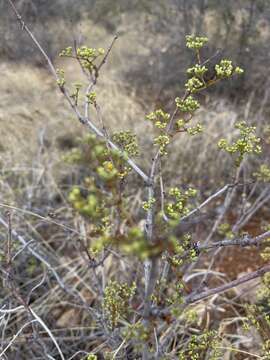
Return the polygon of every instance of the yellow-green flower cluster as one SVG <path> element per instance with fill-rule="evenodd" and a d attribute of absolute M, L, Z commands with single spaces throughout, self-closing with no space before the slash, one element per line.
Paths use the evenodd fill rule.
<path fill-rule="evenodd" d="M 238 66 L 236 68 L 235 66 L 234 73 L 240 75 L 244 73 L 244 70 Z"/>
<path fill-rule="evenodd" d="M 111 328 L 113 329 L 117 326 L 119 321 L 121 317 L 123 317 L 128 314 L 129 308 L 129 303 L 130 299 L 134 296 L 136 289 L 135 283 L 129 285 L 126 283 L 121 284 L 115 281 L 110 281 L 104 290 L 104 294 L 103 307 L 108 317 L 109 323 Z"/>
<path fill-rule="evenodd" d="M 184 360 L 188 359 L 193 360 L 199 360 L 203 358 L 207 355 L 209 359 L 213 360 L 217 360 L 221 358 L 221 353 L 218 347 L 220 342 L 218 336 L 216 332 L 211 330 L 199 335 L 192 335 L 187 347 L 187 349 L 181 351 L 178 355 L 178 360 Z"/>
<path fill-rule="evenodd" d="M 178 97 L 175 99 L 176 105 L 182 112 L 188 113 L 192 113 L 196 111 L 200 106 L 199 102 L 196 100 L 190 95 L 185 99 L 183 100 Z"/>
<path fill-rule="evenodd" d="M 155 198 L 152 198 L 147 201 L 144 201 L 142 205 L 142 208 L 146 211 L 150 210 L 153 206 L 155 204 L 156 200 Z"/>
<path fill-rule="evenodd" d="M 245 308 L 247 316 L 248 323 L 249 327 L 252 326 L 254 326 L 258 331 L 260 328 L 260 323 L 258 319 L 258 315 L 259 315 L 258 311 L 258 307 L 257 304 L 245 304 Z"/>
<path fill-rule="evenodd" d="M 191 198 L 195 197 L 197 193 L 197 190 L 190 188 L 188 190 L 184 191 L 181 190 L 177 187 L 170 189 L 169 194 L 170 196 L 174 198 L 174 201 L 166 205 L 166 212 L 168 216 L 172 219 L 178 219 L 188 214 L 190 210 L 190 208 L 188 202 Z"/>
<path fill-rule="evenodd" d="M 68 46 L 70 47 L 67 47 L 64 49 L 59 53 L 59 57 L 71 57 L 73 55 L 73 51 L 72 47 Z"/>
<path fill-rule="evenodd" d="M 184 288 L 183 282 L 179 281 L 177 283 L 171 284 L 171 289 L 173 292 L 171 295 L 166 298 L 166 303 L 169 305 L 176 305 L 176 306 L 172 308 L 172 314 L 176 317 L 178 317 L 180 315 L 179 310 L 179 305 L 182 304 L 183 304 L 184 300 L 183 292 Z"/>
<path fill-rule="evenodd" d="M 102 48 L 97 49 L 88 47 L 86 46 L 82 46 L 77 49 L 77 56 L 81 58 L 82 59 L 95 59 L 99 56 L 104 54 L 105 52 L 106 51 Z"/>
<path fill-rule="evenodd" d="M 195 248 L 191 248 L 193 249 L 190 249 L 189 254 L 189 259 L 193 262 L 197 261 L 198 257 L 198 254 Z"/>
<path fill-rule="evenodd" d="M 190 127 L 187 128 L 187 133 L 192 136 L 196 135 L 202 132 L 203 131 L 203 127 L 202 124 L 199 123 L 194 126 Z"/>
<path fill-rule="evenodd" d="M 193 188 L 189 188 L 188 190 L 183 193 L 178 189 L 180 188 L 174 187 L 176 188 L 171 188 L 169 192 L 170 195 L 175 197 L 178 198 L 184 195 L 185 196 L 189 197 L 193 197 L 197 195 L 197 190 Z"/>
<path fill-rule="evenodd" d="M 266 360 L 268 359 L 269 360 L 270 358 L 270 340 L 267 340 L 263 343 L 262 348 L 264 357 L 262 357 Z"/>
<path fill-rule="evenodd" d="M 82 46 L 77 49 L 76 55 L 81 61 L 84 68 L 89 70 L 91 72 L 94 67 L 94 63 L 97 58 L 104 54 L 105 50 L 102 48 L 97 49 L 88 47 L 86 46 Z"/>
<path fill-rule="evenodd" d="M 192 324 L 193 322 L 193 324 L 198 322 L 198 314 L 196 310 L 192 309 L 188 309 L 188 310 L 184 312 L 184 316 L 186 320 L 187 324 Z"/>
<path fill-rule="evenodd" d="M 73 148 L 66 154 L 62 157 L 63 160 L 68 163 L 72 164 L 80 162 L 82 157 L 82 153 L 80 149 L 76 148 Z"/>
<path fill-rule="evenodd" d="M 168 246 L 169 252 L 164 256 L 164 260 L 168 261 L 173 267 L 177 267 L 181 266 L 184 262 L 185 261 L 192 261 L 196 260 L 198 255 L 195 248 L 191 246 L 191 236 L 188 232 L 186 234 L 179 239 L 180 238 L 177 238 L 173 235 L 169 237 L 169 242 Z M 178 225 L 179 223 L 179 217 L 178 217 L 171 220 L 170 225 L 173 227 Z"/>
<path fill-rule="evenodd" d="M 260 254 L 261 258 L 265 261 L 270 261 L 270 248 L 269 246 L 265 248 Z"/>
<path fill-rule="evenodd" d="M 198 50 L 202 48 L 208 41 L 208 38 L 206 37 L 199 37 L 192 35 L 187 35 L 186 38 L 186 44 L 187 48 L 192 49 Z"/>
<path fill-rule="evenodd" d="M 98 48 L 100 49 L 93 48 L 86 46 L 81 46 L 73 51 L 72 47 L 68 47 L 62 50 L 59 55 L 61 57 L 73 57 L 79 59 L 81 63 L 84 68 L 90 70 L 88 71 L 92 71 L 94 67 L 94 63 L 97 58 L 103 55 L 104 55 L 105 51 L 103 48 Z"/>
<path fill-rule="evenodd" d="M 104 142 L 99 139 L 94 135 L 90 133 L 86 135 L 81 139 L 77 139 L 77 146 L 71 149 L 71 150 L 66 156 L 65 154 L 64 160 L 70 163 L 76 163 L 91 164 L 91 167 L 95 168 L 105 161 L 108 157 L 106 153 L 106 146 Z"/>
<path fill-rule="evenodd" d="M 73 187 L 73 188 L 70 192 L 68 198 L 69 200 L 73 205 L 76 209 L 80 209 L 82 207 L 81 196 L 81 192 L 79 188 L 77 187 Z"/>
<path fill-rule="evenodd" d="M 255 133 L 256 127 L 248 126 L 244 120 L 235 124 L 235 128 L 240 129 L 240 137 L 233 143 L 230 145 L 226 139 L 221 139 L 218 143 L 218 147 L 226 151 L 232 155 L 237 153 L 237 158 L 235 162 L 238 167 L 246 154 L 256 153 L 257 154 L 262 152 L 260 144 L 261 139 L 256 136 Z"/>
<path fill-rule="evenodd" d="M 150 256 L 151 254 L 151 250 L 152 250 L 145 238 L 143 231 L 138 227 L 131 227 L 128 231 L 126 236 L 122 239 L 121 240 L 119 244 L 121 249 L 125 254 L 133 256 L 138 256 L 139 259 L 144 260 Z"/>
<path fill-rule="evenodd" d="M 131 133 L 131 131 L 121 131 L 113 134 L 112 139 L 121 149 L 121 150 L 125 152 L 130 156 L 137 156 L 139 153 L 138 146 L 136 138 L 136 135 Z"/>
<path fill-rule="evenodd" d="M 97 194 L 93 193 L 90 193 L 86 196 L 84 196 L 79 188 L 75 186 L 70 192 L 68 198 L 68 199 L 76 210 L 78 210 L 81 214 L 89 216 L 93 219 L 97 219 L 104 215 L 103 212 L 104 212 L 102 208 L 101 204 L 98 203 L 98 199 Z"/>
<path fill-rule="evenodd" d="M 93 135 L 89 134 L 79 142 L 79 148 L 74 148 L 66 157 L 69 162 L 86 165 L 86 171 L 90 172 L 89 176 L 85 177 L 82 187 L 76 186 L 70 191 L 68 198 L 75 210 L 90 220 L 89 232 L 94 241 L 91 245 L 93 251 L 99 251 L 109 244 L 119 245 L 119 240 L 123 240 L 123 244 L 130 244 L 131 235 L 123 235 L 123 239 L 116 238 L 114 233 L 113 222 L 110 216 L 113 213 L 112 208 L 118 207 L 117 211 L 122 215 L 119 216 L 124 216 L 126 209 L 126 199 L 122 199 L 119 203 L 118 190 L 119 182 L 129 174 L 130 170 L 119 151 L 108 149 L 105 143 Z M 141 240 L 140 244 L 144 243 Z"/>
<path fill-rule="evenodd" d="M 171 249 L 172 247 L 173 252 L 179 256 L 182 256 L 184 254 L 185 250 L 183 244 L 180 244 L 179 239 L 178 239 L 173 235 L 169 237 L 169 242 Z"/>
<path fill-rule="evenodd" d="M 263 277 L 262 280 L 262 284 L 258 289 L 256 293 L 258 301 L 263 302 L 261 301 L 265 301 L 268 305 L 270 308 L 270 273 L 266 273 Z"/>
<path fill-rule="evenodd" d="M 57 84 L 61 87 L 63 87 L 65 84 L 65 73 L 63 69 L 57 69 L 56 72 L 58 77 L 57 82 Z"/>
<path fill-rule="evenodd" d="M 91 233 L 93 237 L 99 236 L 103 235 L 108 232 L 110 225 L 109 212 L 109 208 L 112 200 L 112 196 L 108 196 L 108 194 L 104 188 L 107 184 L 107 180 L 104 184 L 102 188 L 96 184 L 101 182 L 101 177 L 97 179 L 97 176 L 89 176 L 84 178 L 84 182 L 81 187 L 77 186 L 74 186 L 69 193 L 68 199 L 72 205 L 79 213 L 88 218 L 91 219 Z M 96 173 L 98 172 L 96 167 L 98 163 L 96 160 L 95 155 L 91 157 Z M 98 245 L 99 249 L 103 246 L 103 240 L 102 238 Z M 92 147 L 94 148 L 100 145 L 104 152 L 103 146 L 97 143 L 97 145 Z M 93 144 L 96 142 L 92 139 L 91 142 Z M 110 168 L 109 164 L 105 165 Z M 75 163 L 82 161 L 81 159 Z M 80 155 L 83 156 L 84 152 Z M 90 155 L 93 155 L 92 151 Z"/>
<path fill-rule="evenodd" d="M 232 64 L 232 61 L 227 59 L 223 59 L 220 63 L 215 65 L 215 69 L 217 77 L 220 78 L 226 78 L 230 77 L 235 74 L 241 75 L 244 71 L 244 70 L 237 66 L 238 67 L 234 67 Z"/>
<path fill-rule="evenodd" d="M 170 118 L 170 114 L 165 112 L 161 109 L 155 110 L 157 111 L 152 112 L 146 116 L 146 120 L 147 119 L 153 122 L 158 129 L 165 129 L 167 125 Z"/>
<path fill-rule="evenodd" d="M 159 146 L 159 151 L 161 155 L 166 155 L 167 153 L 166 148 L 169 143 L 170 143 L 170 139 L 168 135 L 160 135 L 154 139 L 154 145 Z"/>
<path fill-rule="evenodd" d="M 266 182 L 270 182 L 270 169 L 266 164 L 262 164 L 260 167 L 259 171 L 252 174 L 257 178 L 258 181 Z"/>
<path fill-rule="evenodd" d="M 75 89 L 71 95 L 71 96 L 74 100 L 76 105 L 77 105 L 79 96 L 80 89 L 82 88 L 82 84 L 80 83 L 74 83 L 73 85 Z"/>
<path fill-rule="evenodd" d="M 203 76 L 207 71 L 208 70 L 206 66 L 197 64 L 192 67 L 187 69 L 187 74 L 190 75 L 195 76 L 200 78 L 204 77 Z"/>
<path fill-rule="evenodd" d="M 215 66 L 215 70 L 218 77 L 230 77 L 233 73 L 233 68 L 232 61 L 225 59 L 227 60 L 223 59 L 225 60 L 221 60 L 220 64 L 216 64 Z"/>
<path fill-rule="evenodd" d="M 96 92 L 91 92 L 86 95 L 87 98 L 87 102 L 90 104 L 95 104 L 96 102 Z"/>
<path fill-rule="evenodd" d="M 174 267 L 180 267 L 183 263 L 183 259 L 182 259 L 177 255 L 173 255 L 168 258 L 170 259 L 167 259 L 171 266 Z"/>
<path fill-rule="evenodd" d="M 87 357 L 87 360 L 98 360 L 97 356 L 93 354 L 89 354 Z"/>
<path fill-rule="evenodd" d="M 186 123 L 185 119 L 181 118 L 182 119 L 178 119 L 176 122 L 176 126 L 178 130 L 183 129 Z"/>
<path fill-rule="evenodd" d="M 185 85 L 186 89 L 191 93 L 194 93 L 201 89 L 204 85 L 202 81 L 196 77 L 193 77 L 189 79 Z"/>
<path fill-rule="evenodd" d="M 128 175 L 131 170 L 131 168 L 127 166 L 122 166 L 121 169 L 117 169 L 112 162 L 113 161 L 104 161 L 102 165 L 97 168 L 97 172 L 100 177 L 105 181 L 117 180 L 118 178 L 122 179 L 126 177 Z"/>
<path fill-rule="evenodd" d="M 122 155 L 118 150 L 108 149 L 103 141 L 102 141 L 92 134 L 87 134 L 81 141 L 82 146 L 85 147 L 82 151 L 78 149 L 73 149 L 67 157 L 72 161 L 87 164 L 91 164 L 91 166 L 103 181 L 111 185 L 113 181 L 116 181 L 125 177 L 130 173 L 131 169 L 126 163 Z M 120 132 L 120 139 L 124 140 L 123 144 L 124 150 L 131 155 L 137 153 L 137 146 L 135 136 L 128 132 Z"/>
<path fill-rule="evenodd" d="M 100 177 L 104 180 L 108 181 L 116 178 L 118 174 L 118 170 L 114 167 L 114 164 L 110 161 L 104 161 L 102 165 L 102 166 L 97 167 L 97 172 Z"/>
<path fill-rule="evenodd" d="M 134 324 L 129 325 L 127 328 L 123 329 L 122 333 L 124 338 L 127 339 L 132 340 L 134 344 L 134 340 L 139 342 L 138 347 L 138 352 L 142 351 L 141 350 L 141 342 L 146 340 L 149 339 L 150 334 L 149 329 L 148 330 L 142 322 L 143 321 L 139 321 Z M 136 350 L 136 343 L 134 347 Z"/>
<path fill-rule="evenodd" d="M 231 228 L 230 224 L 226 223 L 223 223 L 219 225 L 218 229 L 218 233 L 223 236 L 227 238 L 228 239 L 232 239 L 236 236 L 235 235 L 231 230 Z"/>

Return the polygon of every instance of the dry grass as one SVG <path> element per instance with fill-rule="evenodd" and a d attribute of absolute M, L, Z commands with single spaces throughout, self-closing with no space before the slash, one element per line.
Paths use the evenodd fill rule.
<path fill-rule="evenodd" d="M 29 165 L 37 153 L 41 143 L 45 141 L 44 146 L 50 148 L 49 156 L 57 162 L 57 157 L 61 156 L 57 142 L 58 138 L 68 137 L 73 138 L 82 134 L 82 130 L 70 113 L 62 97 L 58 92 L 55 84 L 45 70 L 17 64 L 1 64 L 2 79 L 0 89 L 3 96 L 0 110 L 1 146 L 3 159 L 13 165 L 17 163 Z M 131 129 L 138 135 L 138 139 L 143 148 L 148 149 L 154 136 L 152 127 L 145 119 L 145 115 L 154 109 L 154 104 L 146 104 L 144 100 L 137 97 L 134 91 L 127 86 L 121 79 L 122 66 L 113 67 L 115 59 L 113 54 L 111 63 L 109 62 L 101 76 L 97 88 L 98 100 L 102 110 L 103 121 L 108 130 L 112 132 L 122 129 Z M 217 158 L 218 154 L 216 145 L 219 137 L 232 137 L 232 126 L 237 117 L 237 110 L 226 101 L 217 100 L 213 103 L 206 104 L 197 114 L 196 121 L 202 122 L 205 127 L 205 133 L 195 138 L 186 135 L 180 136 L 173 147 L 173 163 L 177 164 L 176 178 L 180 175 L 190 179 L 194 171 L 190 172 L 185 165 L 196 161 L 195 177 L 199 173 L 204 175 L 204 163 L 210 163 Z M 58 60 L 57 66 L 65 68 L 67 81 L 72 86 L 74 82 L 83 80 L 79 67 L 69 60 Z M 221 157 L 225 167 L 227 162 Z M 119 50 L 115 47 L 114 54 Z M 171 167 L 175 172 L 175 166 Z"/>

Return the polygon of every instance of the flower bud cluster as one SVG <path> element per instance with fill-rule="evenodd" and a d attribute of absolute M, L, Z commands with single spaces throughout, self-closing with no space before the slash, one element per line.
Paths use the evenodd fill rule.
<path fill-rule="evenodd" d="M 261 139 L 256 136 L 255 133 L 256 127 L 248 126 L 245 121 L 235 123 L 235 128 L 240 130 L 240 136 L 236 141 L 231 144 L 229 144 L 227 140 L 223 138 L 219 140 L 218 145 L 219 148 L 224 150 L 232 155 L 236 154 L 237 156 L 235 163 L 238 167 L 243 159 L 245 154 L 253 154 L 251 153 L 259 154 L 262 150 L 260 144 Z"/>
<path fill-rule="evenodd" d="M 185 191 L 181 190 L 177 187 L 170 189 L 169 194 L 174 200 L 174 201 L 167 204 L 166 207 L 166 212 L 169 218 L 174 219 L 178 219 L 188 214 L 190 210 L 190 207 L 188 203 L 190 199 L 191 198 L 195 197 L 197 193 L 197 189 L 189 188 L 189 189 Z"/>
<path fill-rule="evenodd" d="M 232 61 L 227 59 L 223 59 L 220 63 L 215 65 L 215 69 L 217 77 L 218 78 L 228 78 L 235 74 L 241 75 L 244 71 L 243 69 L 237 66 L 238 67 L 234 67 L 232 64 Z"/>
<path fill-rule="evenodd" d="M 167 125 L 170 118 L 170 114 L 165 112 L 161 109 L 155 110 L 157 111 L 152 112 L 146 116 L 146 120 L 147 119 L 153 122 L 158 129 L 165 129 Z"/>
<path fill-rule="evenodd" d="M 259 171 L 254 173 L 253 175 L 257 178 L 258 181 L 266 182 L 270 182 L 270 169 L 266 164 L 262 164 L 260 167 Z"/>
<path fill-rule="evenodd" d="M 187 113 L 192 113 L 196 111 L 200 106 L 199 102 L 196 100 L 190 95 L 190 96 L 183 100 L 178 97 L 175 99 L 176 105 L 182 112 Z"/>
<path fill-rule="evenodd" d="M 136 135 L 131 133 L 131 131 L 121 131 L 113 134 L 112 139 L 121 149 L 121 150 L 126 152 L 129 156 L 137 156 L 139 153 L 138 146 L 136 138 Z"/>
<path fill-rule="evenodd" d="M 187 35 L 186 38 L 186 44 L 187 48 L 192 49 L 198 50 L 202 48 L 208 41 L 208 38 L 206 37 L 200 37 L 192 35 Z"/>
<path fill-rule="evenodd" d="M 135 282 L 131 286 L 126 283 L 121 284 L 116 281 L 110 281 L 106 287 L 104 291 L 104 296 L 103 307 L 108 317 L 109 323 L 111 328 L 114 329 L 118 324 L 120 318 L 125 316 L 128 312 L 130 299 L 134 296 L 136 289 Z"/>

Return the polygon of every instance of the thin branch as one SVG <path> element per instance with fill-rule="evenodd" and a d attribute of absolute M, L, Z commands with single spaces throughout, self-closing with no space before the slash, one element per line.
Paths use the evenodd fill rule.
<path fill-rule="evenodd" d="M 163 180 L 162 173 L 161 161 L 160 160 L 159 166 L 159 170 L 160 188 L 160 192 L 161 206 L 161 210 L 163 218 L 166 222 L 169 222 L 169 218 L 167 216 L 165 212 L 164 199 L 164 195 L 165 193 Z"/>
<path fill-rule="evenodd" d="M 24 310 L 25 309 L 23 305 L 19 305 L 21 306 L 18 306 L 14 308 L 8 309 L 3 308 L 5 307 L 1 308 L 0 309 L 0 313 L 7 314 L 9 314 L 17 312 L 21 310 Z"/>
<path fill-rule="evenodd" d="M 52 62 L 44 50 L 41 45 L 31 31 L 25 23 L 22 18 L 15 6 L 12 0 L 7 0 L 16 16 L 16 17 L 21 25 L 23 30 L 26 32 L 40 52 L 45 59 L 47 63 L 52 74 L 56 80 L 59 88 L 68 102 L 73 111 L 80 122 L 93 132 L 95 133 L 95 135 L 104 139 L 106 135 L 96 127 L 89 119 L 82 116 L 79 111 L 77 106 L 73 101 L 65 87 L 59 81 L 59 77 L 54 66 Z M 137 174 L 143 179 L 146 184 L 149 184 L 149 178 L 132 159 L 128 158 L 127 157 L 126 161 Z M 114 144 L 110 139 L 108 142 L 111 147 L 112 148 L 120 152 L 121 152 L 118 146 Z M 104 64 L 107 58 L 106 56 L 100 65 Z"/>
<path fill-rule="evenodd" d="M 224 240 L 210 244 L 201 244 L 203 245 L 198 244 L 197 247 L 199 251 L 204 249 L 208 249 L 224 247 L 229 246 L 236 246 L 236 245 L 244 247 L 253 245 L 257 246 L 266 239 L 270 237 L 270 231 L 268 231 L 264 233 L 253 238 L 249 237 L 251 236 L 246 236 L 239 238 L 231 240 Z"/>
<path fill-rule="evenodd" d="M 29 242 L 22 246 L 21 250 L 20 248 L 14 255 L 13 254 L 12 261 L 14 261 L 16 257 L 20 254 L 30 245 L 35 243 L 35 242 L 34 240 L 30 240 Z"/>
<path fill-rule="evenodd" d="M 47 274 L 44 268 L 44 271 L 42 279 L 31 289 L 27 295 L 26 303 L 29 304 L 30 302 L 31 296 L 33 293 L 35 291 L 45 282 Z"/>
<path fill-rule="evenodd" d="M 38 321 L 35 319 L 28 322 L 22 326 L 19 330 L 13 337 L 9 343 L 3 350 L 0 354 L 0 358 L 2 358 L 2 357 L 11 346 L 14 342 L 16 339 L 25 328 L 30 325 Z"/>
<path fill-rule="evenodd" d="M 210 196 L 202 203 L 197 207 L 190 212 L 185 216 L 182 219 L 181 217 L 181 221 L 186 219 L 198 212 L 207 205 L 213 200 L 218 197 L 220 196 L 230 188 L 239 185 L 237 184 L 227 184 L 222 188 L 220 189 Z"/>
<path fill-rule="evenodd" d="M 48 327 L 40 317 L 29 307 L 30 311 L 32 315 L 36 320 L 43 328 L 49 336 L 57 349 L 60 356 L 61 360 L 65 360 L 65 358 L 62 352 L 60 347 L 57 342 L 54 336 Z"/>
<path fill-rule="evenodd" d="M 8 209 L 10 209 L 26 214 L 33 216 L 46 222 L 51 223 L 60 227 L 70 232 L 75 233 L 78 235 L 80 235 L 80 233 L 75 229 L 63 224 L 56 221 L 50 218 L 46 217 L 43 216 L 29 210 L 23 209 L 10 205 L 2 203 L 0 203 L 0 207 Z"/>
<path fill-rule="evenodd" d="M 83 72 L 86 76 L 89 81 L 89 85 L 87 87 L 85 94 L 85 107 L 84 105 L 85 111 L 85 118 L 89 119 L 89 95 L 93 89 L 97 82 L 97 77 L 99 76 L 99 72 L 103 65 L 105 64 L 114 44 L 118 37 L 115 35 L 102 60 L 98 66 L 96 70 L 96 75 L 94 76 L 90 74 L 90 75 L 87 74 L 79 58 L 77 56 L 77 59 Z M 76 42 L 75 44 L 75 49 L 77 55 L 76 46 Z"/>
<path fill-rule="evenodd" d="M 245 275 L 237 279 L 223 285 L 210 289 L 208 289 L 199 293 L 193 293 L 183 298 L 184 301 L 182 305 L 180 305 L 181 308 L 194 303 L 205 299 L 211 296 L 219 294 L 227 291 L 232 289 L 237 286 L 250 281 L 254 279 L 259 278 L 270 272 L 270 264 L 268 264 L 255 271 Z M 169 308 L 165 309 L 152 308 L 150 313 L 154 316 L 165 316 L 171 314 L 170 310 Z"/>
<path fill-rule="evenodd" d="M 236 232 L 240 230 L 239 229 L 243 228 L 254 215 L 263 205 L 269 201 L 270 197 L 269 187 L 268 189 L 267 187 L 267 191 L 263 191 L 261 195 L 258 197 L 254 203 L 251 208 L 244 213 L 242 215 L 235 225 L 234 226 L 232 230 Z"/>
<path fill-rule="evenodd" d="M 57 81 L 59 78 L 56 72 L 55 68 L 50 59 L 46 53 L 33 34 L 23 20 L 21 16 L 15 6 L 12 0 L 7 0 L 9 3 L 18 20 L 21 25 L 23 31 L 25 31 L 32 40 L 35 45 L 41 53 L 47 62 L 51 72 Z"/>
<path fill-rule="evenodd" d="M 104 56 L 100 64 L 98 65 L 97 70 L 99 72 L 101 68 L 106 62 L 109 55 L 113 47 L 115 42 L 118 38 L 118 37 L 116 34 L 113 39 Z"/>
<path fill-rule="evenodd" d="M 6 251 L 6 264 L 8 268 L 11 264 L 11 255 L 12 237 L 12 230 L 11 215 L 10 211 L 7 211 L 7 216 L 8 222 L 7 220 L 8 228 L 7 246 Z"/>
<path fill-rule="evenodd" d="M 241 277 L 228 283 L 212 289 L 209 289 L 198 294 L 192 294 L 186 297 L 185 300 L 185 304 L 190 304 L 206 298 L 213 295 L 225 292 L 239 285 L 247 282 L 254 279 L 264 276 L 266 273 L 270 272 L 270 264 L 269 264 L 255 271 Z"/>
<path fill-rule="evenodd" d="M 64 284 L 55 270 L 49 263 L 46 259 L 33 249 L 31 248 L 33 247 L 29 246 L 27 241 L 13 229 L 12 230 L 12 235 L 19 240 L 19 242 L 25 246 L 27 246 L 27 250 L 36 258 L 41 262 L 51 271 L 58 283 L 62 289 L 66 290 L 66 288 Z M 1 224 L 7 229 L 8 229 L 8 225 L 0 216 L 0 224 Z"/>

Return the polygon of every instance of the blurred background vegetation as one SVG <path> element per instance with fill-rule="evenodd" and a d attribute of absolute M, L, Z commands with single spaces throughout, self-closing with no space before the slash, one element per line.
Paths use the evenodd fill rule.
<path fill-rule="evenodd" d="M 199 34 L 205 34 L 210 39 L 206 57 L 220 49 L 220 56 L 233 57 L 238 64 L 246 69 L 245 78 L 231 88 L 230 95 L 239 97 L 252 90 L 260 91 L 269 75 L 269 70 L 267 64 L 269 57 L 269 35 L 270 5 L 267 0 L 230 0 L 226 1 L 216 0 L 149 0 L 132 1 L 120 0 L 116 1 L 102 0 L 80 0 L 75 2 L 70 0 L 58 0 L 51 2 L 40 0 L 22 0 L 17 2 L 17 6 L 51 57 L 55 59 L 60 49 L 68 45 L 75 39 L 79 42 L 94 42 L 98 40 L 102 42 L 108 42 L 111 36 L 116 33 L 120 35 L 120 41 L 126 49 L 122 74 L 141 94 L 141 86 L 160 101 L 168 91 L 173 91 L 173 87 L 180 90 L 186 66 L 191 60 L 185 49 L 185 35 L 190 33 Z M 2 44 L 0 56 L 3 59 L 41 65 L 43 61 L 37 51 L 33 48 L 26 35 L 21 34 L 16 21 L 3 0 L 0 2 L 1 18 L 0 32 Z M 18 35 L 21 41 L 17 43 Z"/>

